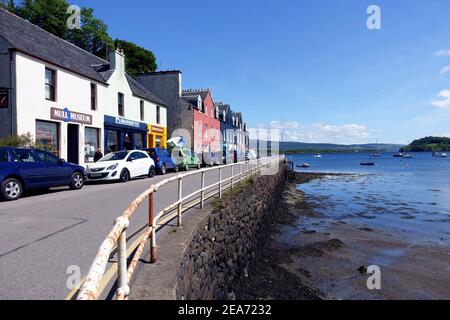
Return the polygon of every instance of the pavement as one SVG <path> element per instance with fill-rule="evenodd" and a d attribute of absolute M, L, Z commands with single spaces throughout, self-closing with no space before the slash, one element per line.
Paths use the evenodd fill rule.
<path fill-rule="evenodd" d="M 66 285 L 72 274 L 68 268 L 74 266 L 80 270 L 82 277 L 87 273 L 101 243 L 111 229 L 114 221 L 127 207 L 131 202 L 151 185 L 175 175 L 175 174 L 138 179 L 125 183 L 102 183 L 88 184 L 80 191 L 72 191 L 67 188 L 59 188 L 25 194 L 22 199 L 12 202 L 0 202 L 0 299 L 49 299 L 53 300 L 65 299 L 72 290 Z M 178 196 L 176 181 L 163 187 L 155 196 L 155 205 L 156 213 L 176 201 Z M 130 236 L 148 223 L 148 205 L 146 201 L 136 212 L 131 220 L 130 227 L 127 231 Z M 196 174 L 183 179 L 183 196 L 190 194 L 201 186 L 200 175 Z M 214 184 L 219 178 L 218 170 L 205 174 L 205 185 Z M 231 176 L 231 168 L 224 168 L 222 174 L 223 179 Z M 158 232 L 157 238 L 164 232 Z"/>

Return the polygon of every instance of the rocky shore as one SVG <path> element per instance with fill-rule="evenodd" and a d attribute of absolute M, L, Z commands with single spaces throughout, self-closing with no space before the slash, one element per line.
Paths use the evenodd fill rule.
<path fill-rule="evenodd" d="M 297 186 L 318 179 L 325 179 L 329 174 L 297 174 L 294 181 L 287 184 L 282 197 L 283 206 L 279 208 L 276 222 L 273 226 L 270 236 L 257 254 L 257 263 L 249 272 L 249 277 L 236 293 L 237 299 L 285 299 L 289 300 L 318 299 L 375 299 L 379 300 L 392 299 L 450 299 L 450 249 L 447 245 L 421 244 L 412 241 L 402 234 L 398 234 L 382 227 L 376 228 L 367 225 L 364 217 L 356 221 L 326 217 L 319 213 L 315 204 L 311 204 L 304 193 L 299 190 Z M 381 290 L 370 290 L 367 286 L 367 266 L 376 265 L 381 268 Z"/>

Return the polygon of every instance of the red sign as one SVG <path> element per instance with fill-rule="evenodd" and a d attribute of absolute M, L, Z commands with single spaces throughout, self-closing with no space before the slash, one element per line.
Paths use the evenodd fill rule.
<path fill-rule="evenodd" d="M 6 92 L 0 92 L 0 108 L 8 108 L 8 93 Z"/>

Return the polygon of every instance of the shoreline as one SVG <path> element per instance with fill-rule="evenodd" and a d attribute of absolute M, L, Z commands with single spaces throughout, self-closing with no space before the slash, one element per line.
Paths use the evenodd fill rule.
<path fill-rule="evenodd" d="M 258 255 L 258 262 L 249 275 L 248 281 L 237 296 L 243 299 L 287 299 L 292 300 L 315 299 L 384 300 L 397 299 L 450 299 L 450 255 L 448 246 L 417 244 L 410 241 L 404 236 L 383 228 L 376 228 L 366 225 L 363 220 L 351 222 L 324 217 L 308 202 L 306 194 L 297 189 L 297 185 L 332 176 L 348 176 L 353 174 L 323 173 L 295 173 L 295 183 L 288 183 L 284 193 L 278 219 L 264 248 Z M 368 290 L 367 285 L 368 276 L 365 271 L 369 265 L 378 265 L 381 270 L 381 290 Z"/>

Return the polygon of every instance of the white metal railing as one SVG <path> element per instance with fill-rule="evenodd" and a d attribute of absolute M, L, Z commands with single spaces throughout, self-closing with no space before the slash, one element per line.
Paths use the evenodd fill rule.
<path fill-rule="evenodd" d="M 130 292 L 129 283 L 147 242 L 150 238 L 150 263 L 156 263 L 156 234 L 158 223 L 171 221 L 177 217 L 177 226 L 181 226 L 183 212 L 192 207 L 198 205 L 203 209 L 205 200 L 218 194 L 221 199 L 224 190 L 229 188 L 233 189 L 236 183 L 240 183 L 245 179 L 258 174 L 263 169 L 283 160 L 285 156 L 275 156 L 205 169 L 177 175 L 153 185 L 145 191 L 130 204 L 120 217 L 115 220 L 114 226 L 101 245 L 77 296 L 77 300 L 96 300 L 101 293 L 99 288 L 109 261 L 110 257 L 117 247 L 118 253 L 117 271 L 118 283 L 115 297 L 119 300 L 126 300 Z M 148 224 L 131 262 L 127 265 L 127 231 L 131 218 L 137 209 L 147 198 L 149 202 L 148 215 Z M 175 181 L 178 185 L 178 200 L 162 210 L 155 217 L 154 196 L 161 187 Z M 201 188 L 183 197 L 183 179 L 195 175 L 200 175 Z M 205 174 L 213 171 L 219 171 L 219 180 L 205 187 Z M 232 168 L 230 177 L 223 179 L 223 171 L 227 168 Z M 189 200 L 199 194 L 199 198 L 189 201 Z M 237 166 L 239 171 L 234 171 Z M 208 195 L 207 190 L 212 191 Z M 211 189 L 218 188 L 218 190 Z"/>

